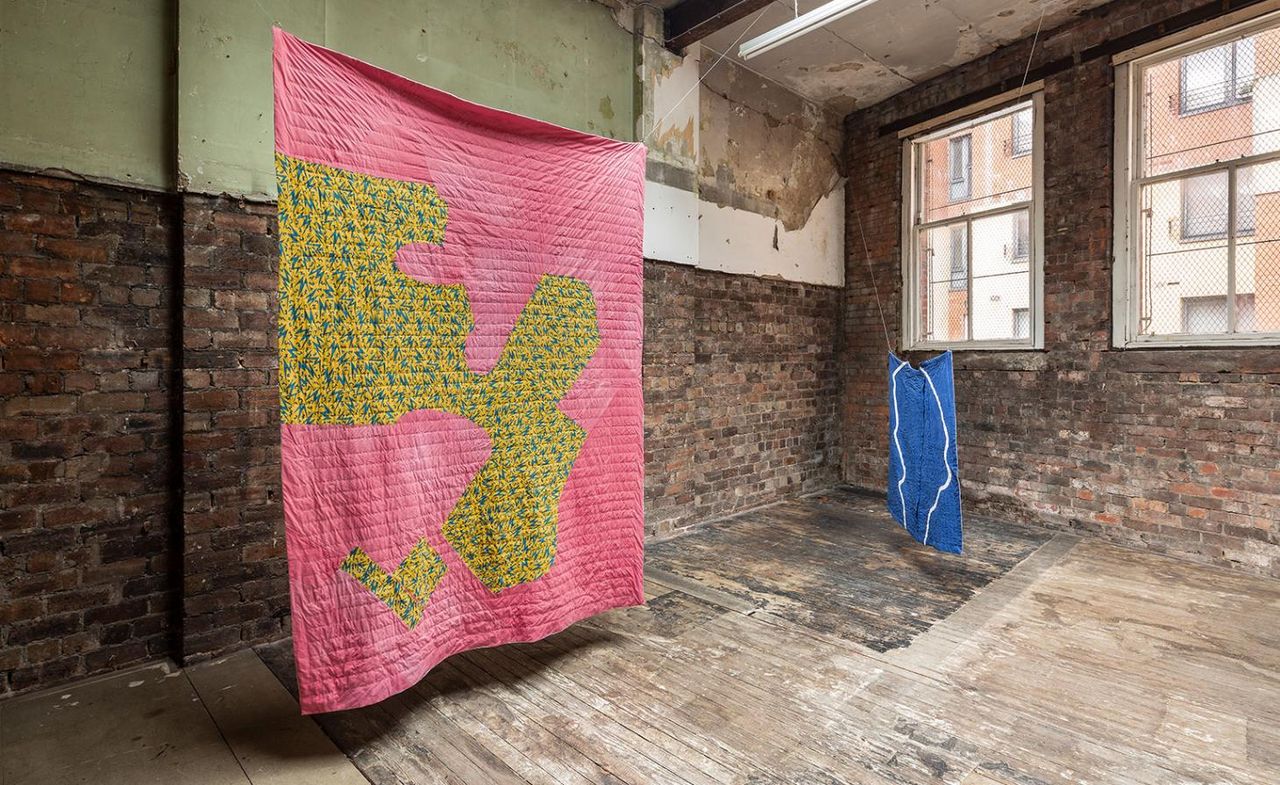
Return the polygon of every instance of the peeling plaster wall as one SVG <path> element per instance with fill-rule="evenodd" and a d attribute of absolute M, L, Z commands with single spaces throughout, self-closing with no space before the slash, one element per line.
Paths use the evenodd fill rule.
<path fill-rule="evenodd" d="M 843 285 L 843 181 L 839 151 L 842 143 L 841 118 L 779 85 L 695 44 L 683 58 L 666 50 L 660 42 L 660 20 L 643 8 L 637 10 L 639 103 L 638 134 L 650 147 L 647 190 L 646 257 L 714 270 L 834 286 Z"/>
<path fill-rule="evenodd" d="M 841 143 L 841 118 L 826 114 L 820 107 L 725 58 L 714 69 L 704 68 L 700 99 L 701 150 L 699 156 L 699 183 L 702 200 L 778 219 L 789 232 L 805 227 L 816 204 L 840 182 L 838 151 Z"/>
<path fill-rule="evenodd" d="M 779 220 L 744 210 L 720 206 L 706 201 L 701 202 L 700 233 L 699 240 L 700 266 L 715 270 L 836 286 L 843 285 L 843 275 L 830 267 L 831 259 L 844 257 L 844 186 L 839 182 L 831 192 L 823 195 L 811 211 L 807 222 L 797 230 L 786 231 Z"/>

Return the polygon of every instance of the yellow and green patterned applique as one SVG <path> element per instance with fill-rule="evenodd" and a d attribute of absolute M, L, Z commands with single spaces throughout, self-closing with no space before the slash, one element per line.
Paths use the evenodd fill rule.
<path fill-rule="evenodd" d="M 282 422 L 317 424 L 392 424 L 408 411 L 431 409 L 464 416 L 485 430 L 491 442 L 490 457 L 466 489 L 442 528 L 446 539 L 480 581 L 493 592 L 540 578 L 555 560 L 559 499 L 586 432 L 556 406 L 578 379 L 600 343 L 595 303 L 588 284 L 576 278 L 544 275 L 525 306 L 492 372 L 478 375 L 466 365 L 465 342 L 475 322 L 464 286 L 422 283 L 403 274 L 394 263 L 398 248 L 415 243 L 443 244 L 447 222 L 447 205 L 432 186 L 380 178 L 277 155 L 281 243 L 280 377 Z M 365 583 L 377 595 L 386 583 Z M 408 594 L 425 604 L 432 582 L 425 595 Z"/>
<path fill-rule="evenodd" d="M 394 573 L 388 573 L 368 556 L 361 548 L 357 547 L 341 562 L 341 569 L 352 576 L 392 610 L 412 630 L 421 620 L 425 605 L 447 569 L 444 561 L 426 540 L 422 539 L 413 548 Z"/>

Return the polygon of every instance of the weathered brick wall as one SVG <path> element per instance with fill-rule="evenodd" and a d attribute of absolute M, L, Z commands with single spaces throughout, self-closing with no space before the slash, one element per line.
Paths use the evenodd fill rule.
<path fill-rule="evenodd" d="M 280 488 L 280 451 L 276 322 L 278 245 L 274 204 L 259 204 L 187 194 L 183 207 L 183 288 L 182 333 L 184 505 L 182 525 L 184 549 L 182 655 L 189 662 L 288 634 L 289 597 Z"/>
<path fill-rule="evenodd" d="M 964 500 L 970 512 L 1092 532 L 1113 540 L 1198 560 L 1280 577 L 1280 349 L 1112 351 L 1110 341 L 1112 195 L 1113 73 L 1108 56 L 1085 60 L 1047 78 L 1045 92 L 1045 280 L 1046 352 L 956 354 L 957 415 Z M 900 271 L 901 145 L 894 134 L 879 134 L 880 127 L 1007 80 L 1016 87 L 1028 65 L 1030 40 L 1011 46 L 846 119 L 849 210 L 842 425 L 844 478 L 862 487 L 883 488 L 888 454 L 884 340 L 858 226 L 859 210 L 875 275 L 895 344 L 900 323 Z M 1119 0 L 1042 37 L 1033 69 L 1203 6 L 1203 0 Z"/>
<path fill-rule="evenodd" d="M 79 183 L 64 179 L 0 172 L 0 601 L 0 694 L 127 665 L 169 653 L 175 597 L 172 520 L 178 496 L 174 456 L 175 410 L 173 264 L 178 209 L 174 197 Z"/>
<path fill-rule="evenodd" d="M 832 486 L 838 482 L 838 374 L 836 370 L 835 339 L 839 332 L 840 289 L 707 271 L 652 261 L 646 263 L 644 360 L 647 534 L 656 536 L 801 493 Z"/>

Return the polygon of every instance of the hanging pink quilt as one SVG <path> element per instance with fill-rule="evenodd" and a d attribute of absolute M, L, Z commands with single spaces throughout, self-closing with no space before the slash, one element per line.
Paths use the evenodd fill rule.
<path fill-rule="evenodd" d="M 642 603 L 643 408 L 641 386 L 643 145 L 596 137 L 467 102 L 277 31 L 274 62 L 276 163 L 279 189 L 280 277 L 279 339 L 283 482 L 295 649 L 302 710 L 308 713 L 359 707 L 407 689 L 443 658 L 466 649 L 539 639 L 605 609 Z"/>

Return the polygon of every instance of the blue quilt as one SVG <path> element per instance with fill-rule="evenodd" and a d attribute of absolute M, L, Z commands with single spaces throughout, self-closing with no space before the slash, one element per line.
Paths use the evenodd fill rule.
<path fill-rule="evenodd" d="M 956 434 L 952 354 L 947 352 L 922 363 L 918 369 L 893 354 L 889 354 L 890 396 L 888 506 L 890 513 L 917 541 L 945 552 L 960 553 L 962 548 L 962 527 Z"/>

